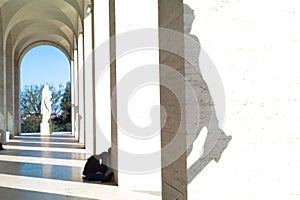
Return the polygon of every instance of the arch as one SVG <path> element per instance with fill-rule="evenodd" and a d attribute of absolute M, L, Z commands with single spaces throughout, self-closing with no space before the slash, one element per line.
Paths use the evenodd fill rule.
<path fill-rule="evenodd" d="M 44 25 L 41 23 L 37 22 L 30 25 L 25 28 L 19 33 L 15 39 L 13 46 L 13 49 L 17 46 L 19 42 L 20 42 L 25 38 L 33 34 L 42 34 L 47 35 L 52 34 L 56 34 L 64 38 L 72 48 L 73 44 L 73 40 L 72 35 L 67 35 L 60 29 L 56 26 L 51 24 L 52 25 Z M 34 27 L 41 27 L 41 30 L 37 31 L 35 31 Z M 46 28 L 47 26 L 49 29 L 50 30 L 46 30 L 42 28 Z"/>
<path fill-rule="evenodd" d="M 49 23 L 49 26 L 55 26 L 65 33 L 63 34 L 69 35 L 67 34 L 72 35 L 77 37 L 78 33 L 72 29 L 73 28 L 55 18 L 47 18 L 49 19 L 41 20 L 33 20 L 27 19 L 20 22 L 13 27 L 8 34 L 9 34 L 12 32 L 17 32 L 16 36 L 15 34 L 15 38 L 16 38 L 20 35 L 25 28 L 31 25 L 39 23 Z M 39 27 L 38 27 L 39 29 L 41 28 Z M 18 31 L 21 30 L 23 30 L 22 31 Z"/>
<path fill-rule="evenodd" d="M 44 1 L 34 0 L 29 2 L 25 3 L 15 9 L 14 15 L 10 16 L 4 23 L 5 30 L 4 41 L 5 41 L 7 36 L 14 26 L 25 20 L 37 21 L 36 19 L 42 20 L 53 19 L 57 20 L 70 27 L 74 33 L 78 31 L 79 24 L 77 17 L 81 15 L 76 9 L 66 2 L 64 1 L 52 0 L 54 1 Z M 55 1 L 55 4 L 52 2 Z M 26 18 L 23 17 L 26 16 Z"/>
<path fill-rule="evenodd" d="M 72 69 L 71 60 L 68 54 L 64 49 L 64 48 L 50 41 L 38 41 L 27 46 L 23 51 L 19 59 L 15 61 L 15 65 L 18 69 L 15 69 L 15 76 L 18 83 L 17 87 L 20 92 L 19 95 L 23 90 L 24 86 L 33 84 L 38 85 L 45 83 L 52 83 L 57 89 L 56 85 L 61 84 L 66 85 L 64 84 L 72 80 L 72 76 L 71 71 Z M 33 51 L 42 52 L 39 56 L 39 60 L 36 55 L 31 53 Z M 38 62 L 38 64 L 33 64 L 31 62 L 33 58 L 37 58 Z M 19 114 L 21 107 L 21 98 L 17 102 L 19 106 L 18 109 Z M 48 52 L 52 52 L 57 56 L 51 57 L 48 56 Z M 34 79 L 34 84 L 32 81 L 32 75 L 41 77 Z M 57 58 L 63 62 L 56 62 L 56 59 L 52 58 Z M 21 126 L 21 121 L 18 121 L 18 126 L 22 127 Z M 47 49 L 48 50 L 44 52 L 42 49 Z M 35 49 L 41 47 L 43 48 L 41 49 Z M 62 75 L 57 75 L 58 73 Z"/>
<path fill-rule="evenodd" d="M 21 43 L 17 44 L 19 45 L 14 49 L 14 55 L 19 61 L 20 56 L 24 50 L 25 49 L 32 44 L 42 42 L 49 42 L 52 44 L 56 45 L 62 49 L 68 56 L 71 60 L 72 56 L 72 50 L 70 49 L 70 45 L 69 47 L 66 40 L 65 43 L 66 43 L 64 46 L 63 42 L 57 40 L 57 38 L 59 37 L 55 36 L 48 35 L 48 37 L 46 37 L 42 35 L 35 35 L 35 37 L 31 38 L 33 37 L 29 36 L 23 39 Z M 65 39 L 61 38 L 59 39 L 63 40 Z"/>
<path fill-rule="evenodd" d="M 70 64 L 72 59 L 66 50 L 60 45 L 52 41 L 46 41 L 48 40 L 43 41 L 41 40 L 32 43 L 28 45 L 24 48 L 23 49 L 20 53 L 18 57 L 18 61 L 17 65 L 20 66 L 21 62 L 26 54 L 27 53 L 32 49 L 39 46 L 47 45 L 52 46 L 62 51 L 68 59 Z"/>
<path fill-rule="evenodd" d="M 13 1 L 14 2 L 7 0 L 1 0 L 0 5 L 0 7 L 3 7 L 4 12 L 5 16 L 8 16 L 7 22 L 21 9 L 28 4 L 30 4 L 36 1 L 36 3 L 41 3 L 41 1 L 40 0 L 31 0 Z M 56 7 L 61 8 L 65 7 L 63 6 L 68 4 L 68 8 L 73 8 L 73 10 L 75 10 L 81 18 L 82 20 L 83 16 L 83 5 L 80 5 L 78 1 L 79 0 L 51 0 L 53 1 L 49 1 L 49 3 L 59 5 Z M 44 1 L 43 1 L 42 3 L 48 3 Z"/>
<path fill-rule="evenodd" d="M 1 1 L 0 2 L 0 7 L 1 7 L 7 3 L 9 1 L 7 0 L 3 0 Z"/>

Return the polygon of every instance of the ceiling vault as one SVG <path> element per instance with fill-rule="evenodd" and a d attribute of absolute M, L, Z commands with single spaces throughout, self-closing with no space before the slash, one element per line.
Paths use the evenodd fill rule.
<path fill-rule="evenodd" d="M 43 44 L 50 44 L 60 48 L 67 54 L 70 59 L 72 59 L 74 49 L 77 49 L 77 39 L 79 34 L 83 32 L 83 19 L 87 14 L 86 9 L 90 4 L 92 0 L 0 0 L 0 13 L 2 17 L 1 26 L 3 34 L 3 39 L 2 43 L 5 49 L 7 47 L 8 38 L 10 39 L 9 44 L 11 44 L 10 50 L 14 56 L 20 59 L 24 53 L 36 46 Z"/>

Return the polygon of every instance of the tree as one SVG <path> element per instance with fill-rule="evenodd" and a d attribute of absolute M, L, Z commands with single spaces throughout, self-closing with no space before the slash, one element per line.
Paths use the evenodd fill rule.
<path fill-rule="evenodd" d="M 71 101 L 71 84 L 72 83 L 68 82 L 66 84 L 65 90 L 62 96 L 60 103 L 61 115 L 54 119 L 53 120 L 53 131 L 72 131 L 72 122 L 71 115 L 72 117 L 71 108 L 72 108 Z"/>
<path fill-rule="evenodd" d="M 53 116 L 54 114 L 56 115 L 60 113 L 61 113 L 61 109 L 60 104 L 62 97 L 62 95 L 65 89 L 64 88 L 62 84 L 59 85 L 57 90 L 52 84 L 49 85 L 48 83 L 49 87 L 50 92 L 51 90 L 52 97 L 51 101 L 52 105 L 51 108 L 52 106 L 52 112 Z"/>
<path fill-rule="evenodd" d="M 20 106 L 22 115 L 22 119 L 24 117 L 30 116 L 35 114 L 40 113 L 41 102 L 40 97 L 41 87 L 36 85 L 33 85 L 29 86 L 25 86 L 23 91 L 21 92 L 20 99 Z"/>
<path fill-rule="evenodd" d="M 21 119 L 22 119 L 21 126 L 21 131 L 24 132 L 39 132 L 39 125 L 41 122 L 42 118 L 40 113 L 41 109 L 41 104 L 40 95 L 41 87 L 36 85 L 33 85 L 29 86 L 25 86 L 23 91 L 21 92 L 20 99 Z"/>
<path fill-rule="evenodd" d="M 67 123 L 71 123 L 71 118 L 72 114 L 71 111 L 72 107 L 71 102 L 71 83 L 69 82 L 67 82 L 65 89 L 65 91 L 62 98 L 60 105 L 62 112 L 63 110 L 62 117 L 64 122 Z"/>

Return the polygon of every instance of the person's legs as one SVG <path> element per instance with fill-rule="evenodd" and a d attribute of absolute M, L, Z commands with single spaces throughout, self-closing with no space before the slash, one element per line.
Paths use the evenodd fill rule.
<path fill-rule="evenodd" d="M 112 181 L 113 173 L 112 171 L 111 173 L 110 173 L 107 175 L 105 177 L 103 181 L 104 182 L 108 182 Z"/>
<path fill-rule="evenodd" d="M 104 174 L 100 172 L 90 173 L 86 175 L 82 176 L 83 180 L 88 181 L 96 181 L 107 182 L 111 181 L 113 176 L 113 172 L 111 171 L 109 172 Z"/>
<path fill-rule="evenodd" d="M 84 179 L 82 180 L 93 181 L 103 181 L 105 179 L 105 175 L 104 177 L 103 173 L 99 172 L 94 172 L 96 173 L 90 173 L 82 177 Z"/>

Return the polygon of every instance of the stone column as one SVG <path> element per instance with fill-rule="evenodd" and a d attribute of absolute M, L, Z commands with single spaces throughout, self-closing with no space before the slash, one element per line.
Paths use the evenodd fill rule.
<path fill-rule="evenodd" d="M 86 136 L 85 142 L 85 146 L 89 153 L 94 154 L 95 152 L 95 126 L 95 95 L 94 66 L 93 45 L 94 39 L 93 41 L 92 22 L 93 8 L 91 12 L 84 20 L 84 73 L 84 77 L 85 105 L 85 138 Z"/>
<path fill-rule="evenodd" d="M 0 142 L 3 142 L 4 138 L 4 134 L 6 129 L 5 116 L 5 108 L 4 99 L 6 98 L 5 95 L 4 85 L 5 77 L 4 58 L 4 50 L 3 41 L 2 16 L 1 9 L 0 12 L 0 51 L 0 133 L 1 135 Z"/>
<path fill-rule="evenodd" d="M 14 135 L 13 108 L 13 74 L 12 55 L 12 45 L 11 36 L 9 35 L 6 42 L 6 64 L 5 62 L 6 70 L 6 131 L 9 131 L 10 135 L 10 137 L 13 137 Z"/>
<path fill-rule="evenodd" d="M 74 73 L 74 58 L 71 58 L 70 65 L 70 69 L 71 85 L 71 114 L 72 130 L 72 136 L 75 136 L 75 111 L 74 113 L 75 109 L 75 105 L 74 101 L 75 99 L 74 95 L 75 93 L 75 89 L 74 84 L 75 86 Z"/>
<path fill-rule="evenodd" d="M 161 30 L 159 35 L 160 51 L 160 66 L 161 98 L 161 106 L 165 109 L 161 114 L 166 116 L 166 118 L 161 131 L 162 165 L 162 199 L 170 199 L 187 200 L 187 168 L 186 161 L 187 157 L 186 152 L 185 110 L 185 80 L 184 82 L 185 71 L 184 58 L 179 55 L 184 55 L 184 38 L 175 32 L 183 33 L 183 4 L 182 0 L 159 0 L 159 27 L 170 29 L 170 31 L 165 31 Z M 178 74 L 173 76 L 162 66 L 168 66 Z M 165 84 L 166 86 L 174 85 L 170 88 L 164 87 Z"/>
<path fill-rule="evenodd" d="M 94 1 L 93 17 L 94 35 L 95 35 L 94 42 L 95 45 L 94 50 L 95 74 L 94 72 L 95 84 L 95 114 L 96 119 L 95 123 L 96 131 L 96 153 L 99 154 L 103 152 L 108 150 L 109 147 L 111 147 L 111 112 L 110 89 L 110 66 L 109 25 L 109 0 L 98 1 Z"/>
<path fill-rule="evenodd" d="M 109 0 L 109 24 L 110 46 L 110 78 L 110 87 L 111 109 L 111 142 L 112 146 L 111 148 L 112 156 L 111 160 L 112 164 L 112 166 L 114 169 L 114 180 L 116 184 L 119 184 L 118 165 L 119 167 L 118 160 L 118 133 L 117 120 L 117 116 L 114 117 L 113 114 L 112 110 L 115 110 L 117 113 L 117 96 L 114 96 L 113 94 L 116 88 L 116 41 L 115 37 L 116 33 L 116 23 L 115 4 L 115 0 Z"/>
<path fill-rule="evenodd" d="M 79 142 L 85 144 L 85 91 L 85 87 L 84 62 L 84 47 L 83 34 L 80 34 L 78 40 L 78 77 L 79 75 L 78 80 L 79 94 L 78 92 L 79 100 L 78 108 L 79 112 L 78 116 L 79 126 Z"/>
<path fill-rule="evenodd" d="M 111 106 L 113 105 L 116 111 L 116 98 L 111 99 L 111 95 L 116 84 L 115 46 L 115 42 L 114 38 L 115 34 L 115 4 L 114 0 L 104 0 L 102 1 L 94 1 L 93 16 L 94 35 L 96 36 L 94 39 L 94 45 L 95 87 L 95 97 L 96 119 L 95 123 L 96 129 L 96 153 L 99 154 L 105 151 L 107 151 L 110 146 L 112 149 L 111 165 L 114 170 L 114 182 L 118 185 L 117 145 L 117 126 L 116 121 L 111 112 Z"/>
<path fill-rule="evenodd" d="M 18 59 L 14 55 L 13 72 L 13 93 L 13 104 L 14 128 L 14 134 L 15 136 L 20 135 L 21 131 L 20 126 L 20 104 L 19 100 L 20 82 L 20 75 Z"/>
<path fill-rule="evenodd" d="M 74 59 L 73 64 L 74 62 L 73 69 L 74 89 L 74 96 L 73 94 L 74 102 L 74 122 L 73 120 L 74 128 L 74 135 L 77 140 L 79 140 L 79 104 L 79 84 L 78 63 L 78 50 L 74 50 Z"/>
<path fill-rule="evenodd" d="M 149 0 L 115 0 L 116 22 L 116 59 L 117 108 L 118 138 L 118 148 L 119 186 L 126 187 L 134 190 L 155 191 L 160 192 L 161 188 L 161 177 L 160 168 L 161 164 L 160 151 L 160 115 L 159 106 L 160 102 L 159 83 L 159 67 L 158 34 L 158 5 L 157 1 Z"/>

